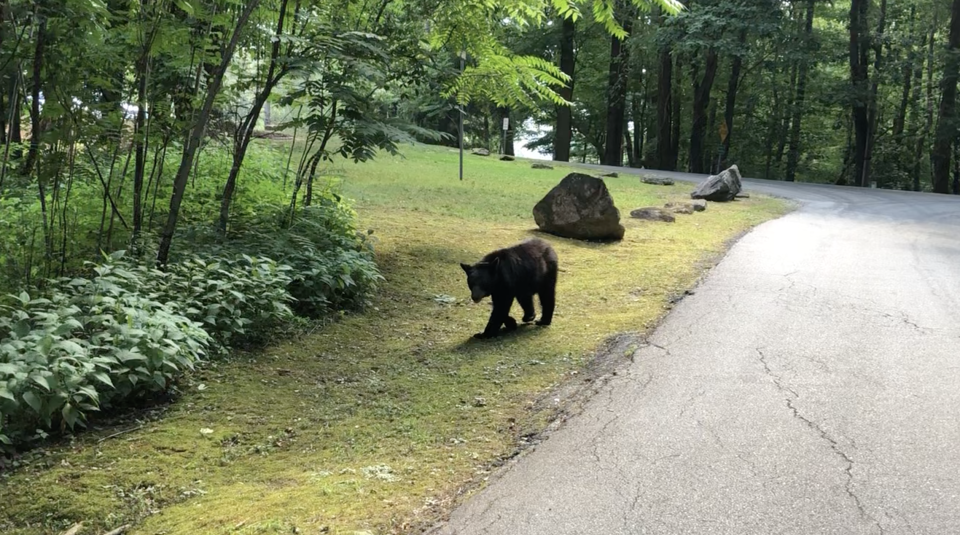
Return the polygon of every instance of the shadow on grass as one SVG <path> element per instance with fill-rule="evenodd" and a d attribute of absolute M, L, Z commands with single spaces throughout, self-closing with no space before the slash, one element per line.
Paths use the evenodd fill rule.
<path fill-rule="evenodd" d="M 531 237 L 537 237 L 550 242 L 559 243 L 557 242 L 582 248 L 593 249 L 601 249 L 618 245 L 623 241 L 618 239 L 596 240 L 583 240 L 563 237 L 537 229 L 529 229 L 526 233 Z"/>
<path fill-rule="evenodd" d="M 527 324 L 519 324 L 516 330 L 505 332 L 501 330 L 501 334 L 494 338 L 487 338 L 481 339 L 471 336 L 453 347 L 454 351 L 460 354 L 467 355 L 476 354 L 486 351 L 490 349 L 491 344 L 504 343 L 511 343 L 533 338 L 546 334 L 545 329 L 551 328 L 539 326 L 533 323 Z"/>

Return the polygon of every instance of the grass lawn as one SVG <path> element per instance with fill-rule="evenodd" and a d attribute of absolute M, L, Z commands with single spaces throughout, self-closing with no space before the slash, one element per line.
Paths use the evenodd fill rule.
<path fill-rule="evenodd" d="M 536 402 L 560 382 L 573 381 L 603 341 L 615 332 L 644 332 L 666 312 L 671 298 L 689 287 L 734 236 L 787 210 L 783 202 L 758 196 L 725 205 L 713 204 L 703 213 L 680 215 L 674 225 L 629 219 L 630 209 L 688 198 L 690 186 L 648 186 L 629 176 L 606 179 L 627 229 L 624 241 L 613 244 L 592 244 L 546 236 L 558 252 L 561 268 L 556 316 L 550 328 L 529 327 L 495 341 L 473 341 L 489 315 L 489 301 L 472 305 L 459 262 L 472 263 L 489 251 L 535 234 L 531 208 L 570 169 L 532 170 L 529 163 L 465 155 L 465 181 L 457 181 L 457 153 L 447 148 L 405 148 L 406 158 L 382 157 L 368 164 L 342 164 L 331 170 L 342 193 L 355 200 L 362 228 L 375 230 L 378 260 L 386 279 L 372 309 L 254 354 L 239 354 L 204 368 L 184 382 L 184 396 L 168 407 L 140 412 L 116 426 L 84 434 L 70 442 L 46 450 L 26 467 L 0 477 L 0 532 L 10 535 L 59 533 L 80 520 L 86 524 L 79 534 L 98 533 L 129 523 L 137 534 L 261 533 L 402 534 L 437 519 L 523 443 L 520 438 L 542 430 L 557 410 L 552 404 Z"/>

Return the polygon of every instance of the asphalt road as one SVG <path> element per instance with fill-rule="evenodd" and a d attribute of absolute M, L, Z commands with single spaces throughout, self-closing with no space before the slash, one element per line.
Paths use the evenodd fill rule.
<path fill-rule="evenodd" d="M 432 531 L 438 535 L 689 534 L 960 534 L 960 197 L 749 180 L 744 189 L 802 201 L 799 211 L 760 226 L 741 239 L 695 292 L 677 305 L 630 364 L 585 405 L 585 409 L 455 511 L 448 522 Z"/>

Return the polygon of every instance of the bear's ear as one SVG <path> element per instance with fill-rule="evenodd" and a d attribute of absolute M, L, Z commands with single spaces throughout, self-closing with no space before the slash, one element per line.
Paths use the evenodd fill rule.
<path fill-rule="evenodd" d="M 471 268 L 472 267 L 468 265 L 463 263 L 460 263 L 461 268 L 467 273 L 469 274 Z"/>

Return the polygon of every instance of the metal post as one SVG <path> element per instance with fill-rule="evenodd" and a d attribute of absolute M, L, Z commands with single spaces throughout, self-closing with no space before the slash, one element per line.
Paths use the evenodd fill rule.
<path fill-rule="evenodd" d="M 507 131 L 509 127 L 509 118 L 505 117 L 503 118 L 502 133 L 502 141 L 500 154 L 506 154 L 505 149 L 506 151 L 506 141 Z"/>
<path fill-rule="evenodd" d="M 464 146 L 463 123 L 463 107 L 462 103 L 458 102 L 459 114 L 459 178 L 461 182 L 463 179 L 463 150 Z M 462 75 L 465 68 L 465 62 L 466 52 L 461 50 L 460 57 L 460 74 Z"/>

